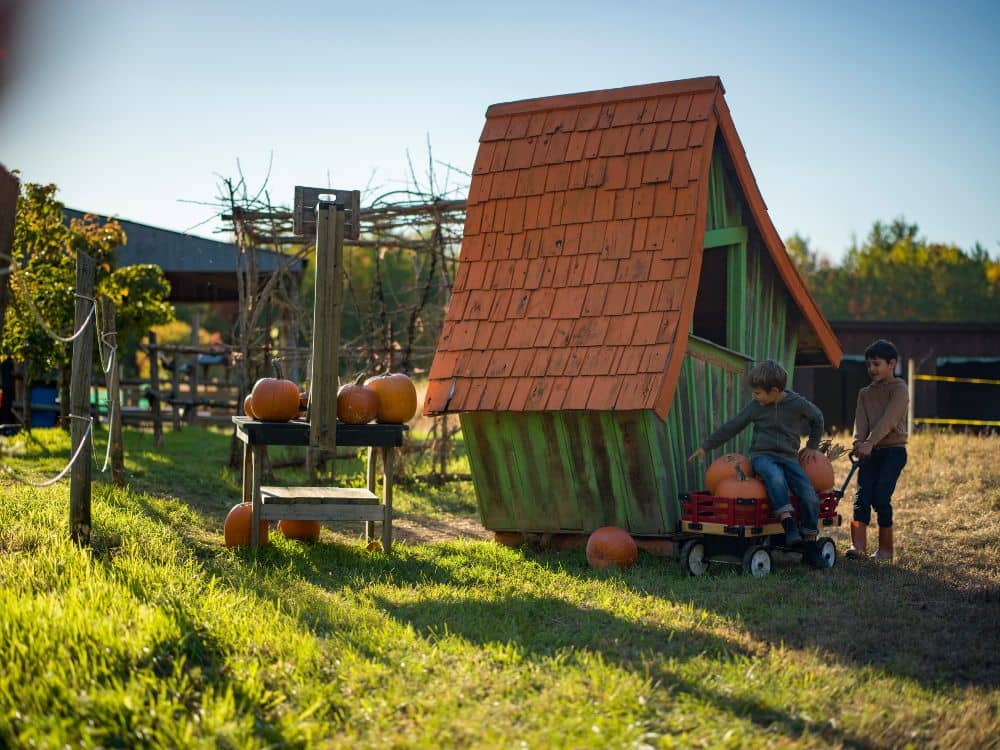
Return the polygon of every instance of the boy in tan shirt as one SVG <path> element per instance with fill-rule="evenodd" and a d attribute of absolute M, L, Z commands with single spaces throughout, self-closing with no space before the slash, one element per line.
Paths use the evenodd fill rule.
<path fill-rule="evenodd" d="M 858 395 L 853 452 L 861 459 L 851 527 L 852 546 L 845 555 L 850 558 L 859 558 L 867 555 L 867 530 L 873 507 L 876 511 L 879 528 L 879 548 L 872 556 L 878 560 L 893 560 L 893 524 L 891 500 L 899 476 L 907 461 L 907 437 L 906 416 L 909 399 L 907 383 L 894 375 L 899 353 L 891 342 L 879 338 L 865 350 L 866 365 L 873 383 L 861 389 Z"/>

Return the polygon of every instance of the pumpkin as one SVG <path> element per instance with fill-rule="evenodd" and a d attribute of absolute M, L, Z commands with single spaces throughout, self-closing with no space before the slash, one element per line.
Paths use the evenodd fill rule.
<path fill-rule="evenodd" d="M 753 473 L 750 462 L 746 457 L 737 453 L 729 453 L 721 456 L 711 463 L 706 472 L 705 480 L 709 493 L 715 495 L 718 484 L 724 479 L 737 476 L 736 467 L 740 468 L 746 476 L 752 477 Z"/>
<path fill-rule="evenodd" d="M 252 394 L 247 394 L 244 400 L 243 405 L 245 415 L 250 418 L 256 420 L 257 418 L 253 410 L 252 405 Z"/>
<path fill-rule="evenodd" d="M 311 542 L 315 542 L 319 540 L 321 531 L 321 525 L 320 521 L 314 520 L 290 520 L 284 519 L 277 522 L 277 531 L 282 534 L 287 538 Z"/>
<path fill-rule="evenodd" d="M 244 502 L 236 505 L 230 510 L 224 522 L 224 538 L 225 546 L 229 548 L 236 546 L 250 546 L 251 536 L 252 504 Z M 268 542 L 268 523 L 262 519 L 259 523 L 259 543 L 263 545 Z"/>
<path fill-rule="evenodd" d="M 363 385 L 355 384 L 347 384 L 340 387 L 337 397 L 337 418 L 346 424 L 366 424 L 377 417 L 379 409 L 379 397 L 374 390 Z"/>
<path fill-rule="evenodd" d="M 798 459 L 800 464 L 816 490 L 820 492 L 828 490 L 834 486 L 835 478 L 832 464 L 828 456 L 820 450 L 814 449 L 805 449 L 799 453 Z"/>
<path fill-rule="evenodd" d="M 751 499 L 767 499 L 768 495 L 765 484 L 761 480 L 748 476 L 737 464 L 735 476 L 725 478 L 719 482 L 713 494 L 720 497 Z"/>
<path fill-rule="evenodd" d="M 627 568 L 635 564 L 638 556 L 638 548 L 636 542 L 626 530 L 615 526 L 606 526 L 595 530 L 588 539 L 586 547 L 586 558 L 591 567 L 598 568 L 616 567 Z"/>
<path fill-rule="evenodd" d="M 283 378 L 280 364 L 278 360 L 273 360 L 272 364 L 276 378 L 260 378 L 255 384 L 251 392 L 252 408 L 257 419 L 262 421 L 285 422 L 295 418 L 299 414 L 300 396 L 299 389 L 295 383 Z"/>
<path fill-rule="evenodd" d="M 415 415 L 417 408 L 416 388 L 409 377 L 401 373 L 394 373 L 374 376 L 365 381 L 364 385 L 374 391 L 378 397 L 377 422 L 399 424 L 407 422 Z"/>

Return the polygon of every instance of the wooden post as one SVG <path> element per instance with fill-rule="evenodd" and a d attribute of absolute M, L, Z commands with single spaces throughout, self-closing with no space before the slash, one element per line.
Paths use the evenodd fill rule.
<path fill-rule="evenodd" d="M 77 336 L 73 342 L 70 396 L 71 432 L 71 455 L 77 456 L 71 468 L 69 525 L 72 540 L 83 547 L 89 545 L 91 529 L 91 471 L 92 455 L 91 444 L 84 438 L 88 434 L 89 402 L 89 393 L 93 360 L 93 338 L 92 329 Z M 92 313 L 96 267 L 92 258 L 82 252 L 78 252 L 76 271 L 76 298 L 74 332 L 79 332 Z"/>
<path fill-rule="evenodd" d="M 392 484 L 394 448 L 388 447 L 382 447 L 383 479 L 383 490 L 384 518 L 382 526 L 382 543 L 383 551 L 387 554 L 391 552 L 392 536 L 392 519 L 393 515 L 392 498 Z"/>
<path fill-rule="evenodd" d="M 186 414 L 186 420 L 189 425 L 195 425 L 197 421 L 198 406 L 197 405 L 199 386 L 198 357 L 198 353 L 192 353 L 190 363 L 192 368 L 189 377 L 189 387 L 190 397 L 192 402 L 189 410 Z M 196 347 L 199 346 L 200 314 L 196 309 L 192 316 L 191 344 Z"/>
<path fill-rule="evenodd" d="M 334 453 L 336 448 L 336 406 L 339 366 L 341 265 L 341 253 L 344 229 L 344 212 L 331 203 L 320 203 L 317 208 L 316 272 L 313 332 L 313 350 L 309 394 L 310 447 Z"/>
<path fill-rule="evenodd" d="M 150 372 L 151 390 L 155 393 L 150 402 L 153 424 L 154 443 L 156 447 L 163 447 L 163 427 L 160 395 L 161 391 L 159 372 L 157 341 L 155 332 L 149 330 L 148 334 L 150 358 Z"/>
<path fill-rule="evenodd" d="M 367 450 L 366 473 L 366 488 L 374 494 L 376 489 L 376 463 L 377 451 L 375 447 L 369 446 Z M 365 539 L 366 543 L 371 541 L 374 537 L 374 521 L 368 521 L 365 525 Z"/>
<path fill-rule="evenodd" d="M 180 392 L 180 355 L 175 351 L 172 361 L 173 367 L 171 374 L 171 389 L 173 393 L 173 402 L 171 405 L 172 427 L 173 431 L 178 431 L 181 429 L 180 404 L 181 397 Z"/>
<path fill-rule="evenodd" d="M 122 400 L 120 394 L 120 367 L 116 350 L 117 344 L 116 318 L 114 304 L 108 296 L 101 295 L 102 319 L 106 328 L 103 334 L 106 343 L 111 352 L 109 356 L 110 371 L 106 374 L 108 397 L 110 456 L 113 485 L 121 487 L 125 485 L 124 470 L 124 458 L 122 432 Z"/>
<path fill-rule="evenodd" d="M 911 356 L 907 361 L 907 383 L 909 390 L 909 400 L 907 410 L 907 434 L 912 436 L 914 428 L 915 402 L 916 383 L 915 382 L 915 365 L 914 360 Z"/>

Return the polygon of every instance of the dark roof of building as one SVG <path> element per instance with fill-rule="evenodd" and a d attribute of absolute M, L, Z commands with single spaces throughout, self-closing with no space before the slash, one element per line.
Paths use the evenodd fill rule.
<path fill-rule="evenodd" d="M 729 154 L 754 221 L 785 286 L 829 363 L 839 364 L 840 346 L 794 267 L 768 215 L 725 102 L 723 85 L 717 77 L 700 78 L 498 104 L 489 107 L 471 182 L 460 262 L 451 302 L 432 367 L 424 409 L 427 414 L 464 411 L 653 410 L 665 417 L 679 374 L 697 295 L 708 203 L 708 175 L 717 131 Z"/>
<path fill-rule="evenodd" d="M 127 244 L 114 252 L 115 266 L 153 264 L 161 267 L 172 286 L 171 302 L 210 302 L 238 300 L 236 273 L 238 255 L 235 244 L 218 241 L 112 217 L 121 225 L 127 237 Z M 290 272 L 297 275 L 303 273 L 305 261 L 260 248 L 257 252 L 257 262 L 260 275 L 269 276 L 279 269 L 281 263 L 287 263 Z M 65 208 L 67 220 L 83 218 L 86 213 L 73 209 Z M 109 218 L 91 213 L 103 221 Z"/>

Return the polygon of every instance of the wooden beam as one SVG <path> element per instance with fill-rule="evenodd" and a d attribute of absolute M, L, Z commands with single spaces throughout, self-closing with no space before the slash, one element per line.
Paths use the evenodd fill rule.
<path fill-rule="evenodd" d="M 706 249 L 725 246 L 736 245 L 747 242 L 748 236 L 747 231 L 745 227 L 740 226 L 738 227 L 729 227 L 711 230 L 706 231 L 703 246 Z"/>

